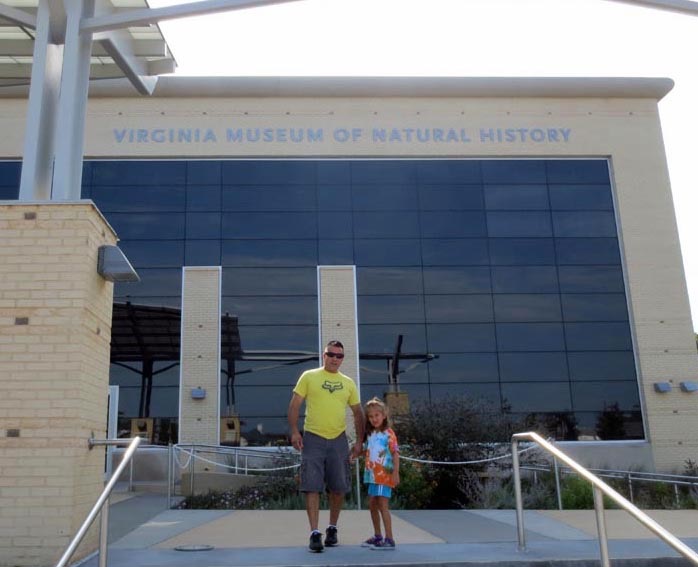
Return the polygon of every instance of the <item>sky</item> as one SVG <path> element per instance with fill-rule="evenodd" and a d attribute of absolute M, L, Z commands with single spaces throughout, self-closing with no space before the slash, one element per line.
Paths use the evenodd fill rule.
<path fill-rule="evenodd" d="M 695 139 L 698 132 L 698 16 L 684 15 L 607 0 L 303 0 L 284 4 L 165 22 L 159 24 L 178 64 L 177 75 L 218 76 L 458 76 L 467 77 L 528 76 L 551 77 L 670 77 L 676 87 L 659 103 L 660 114 L 694 325 L 698 332 L 698 204 Z M 151 7 L 185 3 L 177 0 L 148 0 Z"/>

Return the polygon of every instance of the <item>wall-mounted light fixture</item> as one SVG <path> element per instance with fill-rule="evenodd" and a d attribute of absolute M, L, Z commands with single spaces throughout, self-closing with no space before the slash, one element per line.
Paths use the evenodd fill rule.
<path fill-rule="evenodd" d="M 206 397 L 206 391 L 205 389 L 200 387 L 196 387 L 191 389 L 191 398 L 194 399 L 205 399 Z"/>
<path fill-rule="evenodd" d="M 671 391 L 672 389 L 672 385 L 668 382 L 654 382 L 653 385 L 655 392 L 660 393 L 667 393 Z"/>
<path fill-rule="evenodd" d="M 698 382 L 692 381 L 683 381 L 681 382 L 680 383 L 680 387 L 683 392 L 687 392 L 690 393 L 698 391 Z"/>
<path fill-rule="evenodd" d="M 98 252 L 98 261 L 97 270 L 100 275 L 107 280 L 113 282 L 139 282 L 140 278 L 131 264 L 122 251 L 116 245 L 104 245 L 99 247 Z"/>

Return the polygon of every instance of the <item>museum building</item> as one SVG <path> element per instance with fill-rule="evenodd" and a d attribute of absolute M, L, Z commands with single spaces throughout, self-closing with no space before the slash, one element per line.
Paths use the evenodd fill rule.
<path fill-rule="evenodd" d="M 116 83 L 91 86 L 86 123 L 81 199 L 92 201 L 118 236 L 118 244 L 141 279 L 114 285 L 110 384 L 118 387 L 119 431 L 127 437 L 140 428 L 153 443 L 177 442 L 181 402 L 179 337 L 184 268 L 220 266 L 221 359 L 219 417 L 236 432 L 220 442 L 254 445 L 285 444 L 287 404 L 300 372 L 317 366 L 323 340 L 318 327 L 320 267 L 347 266 L 353 269 L 358 361 L 345 369 L 359 381 L 362 399 L 398 391 L 409 404 L 470 397 L 482 401 L 491 411 L 512 413 L 563 441 L 588 442 L 601 462 L 677 465 L 694 454 L 696 355 L 690 313 L 657 106 L 673 85 L 666 79 L 196 78 L 161 77 L 153 95 L 143 99 Z M 0 101 L 0 197 L 6 205 L 19 198 L 25 98 L 7 96 Z M 340 293 L 328 298 L 330 303 L 343 301 Z"/>

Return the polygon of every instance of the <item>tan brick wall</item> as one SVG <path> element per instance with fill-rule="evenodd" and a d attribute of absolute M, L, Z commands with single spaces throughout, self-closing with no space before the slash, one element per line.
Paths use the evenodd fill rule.
<path fill-rule="evenodd" d="M 0 204 L 0 355 L 0 540 L 0 565 L 31 566 L 55 563 L 96 500 L 103 485 L 104 449 L 88 450 L 87 440 L 91 436 L 104 437 L 108 381 L 113 285 L 100 277 L 96 272 L 98 246 L 116 243 L 116 236 L 91 202 L 66 204 Z M 84 555 L 96 548 L 96 532 L 93 528 L 76 556 Z"/>
<path fill-rule="evenodd" d="M 179 442 L 184 443 L 219 444 L 220 405 L 220 369 L 221 267 L 185 267 L 183 271 L 180 387 Z M 206 392 L 206 399 L 191 399 L 191 388 L 203 388 Z"/>
<path fill-rule="evenodd" d="M 329 340 L 339 340 L 344 346 L 345 357 L 341 367 L 340 371 L 354 380 L 360 390 L 360 378 L 358 354 L 357 312 L 356 297 L 356 275 L 354 266 L 318 266 L 319 321 L 320 353 Z M 347 408 L 347 435 L 352 443 L 355 439 L 355 430 L 352 412 Z"/>

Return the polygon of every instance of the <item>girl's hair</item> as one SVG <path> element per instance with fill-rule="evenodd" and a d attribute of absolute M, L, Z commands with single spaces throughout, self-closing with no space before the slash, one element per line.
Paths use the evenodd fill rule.
<path fill-rule="evenodd" d="M 366 417 L 365 434 L 367 436 L 376 430 L 383 431 L 390 427 L 389 420 L 389 414 L 387 405 L 383 401 L 376 397 L 375 397 L 366 402 L 364 409 Z M 371 409 L 378 409 L 383 413 L 384 417 L 383 422 L 375 429 L 368 419 L 368 411 Z"/>

